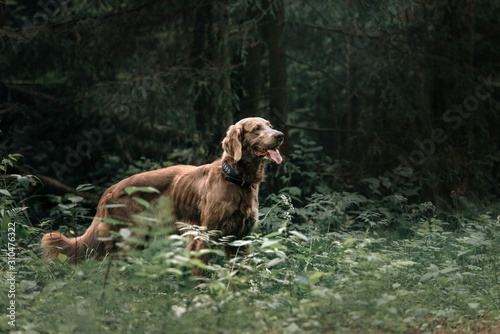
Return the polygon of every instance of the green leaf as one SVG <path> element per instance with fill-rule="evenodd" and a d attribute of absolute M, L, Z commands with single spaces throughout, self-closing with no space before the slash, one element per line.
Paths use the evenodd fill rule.
<path fill-rule="evenodd" d="M 460 268 L 454 267 L 450 267 L 446 268 L 440 271 L 440 273 L 445 274 L 458 270 Z"/>
<path fill-rule="evenodd" d="M 289 233 L 298 237 L 306 241 L 308 241 L 308 238 L 303 234 L 297 231 L 290 231 Z"/>
<path fill-rule="evenodd" d="M 307 285 L 311 285 L 311 283 L 309 277 L 306 273 L 300 273 L 296 275 L 295 280 L 296 280 L 303 283 Z"/>
<path fill-rule="evenodd" d="M 21 176 L 17 178 L 17 182 L 23 187 L 27 190 L 29 189 L 30 181 L 28 178 L 28 177 Z"/>
<path fill-rule="evenodd" d="M 261 246 L 261 248 L 266 248 L 280 243 L 280 240 L 275 239 L 271 239 L 269 240 L 264 240 L 264 241 Z"/>
<path fill-rule="evenodd" d="M 437 276 L 437 273 L 435 272 L 429 272 L 425 274 L 421 277 L 420 281 L 423 282 L 428 280 Z"/>
<path fill-rule="evenodd" d="M 76 189 L 77 191 L 81 191 L 82 192 L 90 190 L 94 188 L 94 185 L 90 184 L 80 184 L 82 185 L 78 185 Z"/>
<path fill-rule="evenodd" d="M 24 227 L 20 224 L 16 224 L 16 236 L 20 239 L 24 239 L 28 237 L 28 233 Z"/>
<path fill-rule="evenodd" d="M 146 208 L 146 209 L 150 207 L 150 203 L 147 201 L 141 198 L 137 197 L 136 198 L 135 196 L 131 198 L 138 203 Z"/>
<path fill-rule="evenodd" d="M 31 290 L 37 287 L 37 285 L 36 281 L 22 280 L 19 285 L 23 291 L 26 291 Z"/>
<path fill-rule="evenodd" d="M 131 187 L 127 187 L 124 189 L 127 194 L 130 195 L 135 192 L 136 192 L 155 193 L 160 194 L 162 193 L 157 189 L 152 187 L 141 187 L 129 186 Z"/>
<path fill-rule="evenodd" d="M 80 202 L 84 200 L 84 198 L 79 196 L 72 196 L 68 197 L 68 200 L 72 202 L 72 203 L 76 203 Z"/>
<path fill-rule="evenodd" d="M 124 204 L 107 204 L 105 205 L 99 206 L 98 209 L 117 208 L 122 208 L 127 206 Z"/>
<path fill-rule="evenodd" d="M 305 177 L 306 176 L 310 178 L 312 178 L 316 177 L 317 173 L 315 172 L 304 172 L 302 173 Z"/>
<path fill-rule="evenodd" d="M 62 262 L 65 262 L 67 259 L 68 258 L 67 255 L 60 253 L 59 253 L 57 258 Z"/>
<path fill-rule="evenodd" d="M 130 225 L 129 223 L 123 222 L 119 220 L 112 218 L 102 218 L 101 221 L 108 224 L 113 225 Z"/>
<path fill-rule="evenodd" d="M 51 292 L 57 290 L 61 288 L 67 284 L 67 282 L 56 281 L 48 283 L 42 290 L 44 292 Z"/>
<path fill-rule="evenodd" d="M 300 188 L 296 187 L 288 187 L 288 189 L 287 189 L 290 194 L 291 195 L 300 196 L 302 192 L 302 190 Z"/>
<path fill-rule="evenodd" d="M 183 274 L 184 273 L 180 270 L 176 268 L 169 268 L 165 269 L 165 271 L 173 274 L 178 276 L 182 276 Z"/>
<path fill-rule="evenodd" d="M 11 197 L 11 196 L 10 192 L 6 189 L 0 189 L 0 194 L 2 194 L 6 196 Z"/>
<path fill-rule="evenodd" d="M 251 244 L 254 241 L 250 240 L 236 240 L 232 242 L 231 241 L 230 246 L 239 247 Z"/>
<path fill-rule="evenodd" d="M 325 273 L 323 272 L 314 272 L 311 274 L 309 274 L 309 279 L 311 283 L 311 285 L 315 285 L 318 282 L 321 277 L 325 275 Z"/>
<path fill-rule="evenodd" d="M 4 213 L 1 225 L 1 230 L 7 231 L 8 229 L 8 225 L 11 221 L 10 217 L 5 213 Z"/>
<path fill-rule="evenodd" d="M 276 265 L 284 261 L 284 260 L 285 259 L 277 257 L 279 258 L 275 258 L 268 263 L 267 262 L 267 267 L 271 267 Z"/>
<path fill-rule="evenodd" d="M 307 257 L 301 254 L 292 254 L 292 258 L 293 257 L 297 259 L 307 261 L 308 259 Z"/>
<path fill-rule="evenodd" d="M 269 234 L 268 234 L 263 237 L 265 239 L 273 237 L 278 235 L 282 235 L 281 234 L 280 232 L 273 232 Z"/>
<path fill-rule="evenodd" d="M 468 303 L 469 308 L 476 309 L 479 307 L 479 303 Z"/>
<path fill-rule="evenodd" d="M 469 249 L 465 251 L 461 251 L 457 253 L 457 257 L 459 257 L 463 255 L 467 254 L 472 251 Z"/>
<path fill-rule="evenodd" d="M 379 187 L 380 185 L 380 180 L 376 178 L 366 178 L 359 181 L 362 182 L 368 183 L 370 184 L 370 188 L 375 189 Z"/>
<path fill-rule="evenodd" d="M 354 245 L 358 240 L 359 239 L 352 238 L 348 238 L 345 242 L 344 240 L 343 246 L 346 247 L 350 247 Z"/>

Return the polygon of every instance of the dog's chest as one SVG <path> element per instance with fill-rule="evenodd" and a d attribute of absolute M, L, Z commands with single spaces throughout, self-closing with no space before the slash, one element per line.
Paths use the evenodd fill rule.
<path fill-rule="evenodd" d="M 258 216 L 257 210 L 258 206 L 256 196 L 243 196 L 236 201 L 234 201 L 231 206 L 226 206 L 220 219 L 213 225 L 209 223 L 209 229 L 213 229 L 221 231 L 224 236 L 232 235 L 239 239 L 250 234 L 254 227 Z"/>
<path fill-rule="evenodd" d="M 247 219 L 254 216 L 257 212 L 258 206 L 258 199 L 257 192 L 255 191 L 244 191 L 241 196 L 237 206 L 237 210 L 241 212 L 242 216 L 246 219 Z"/>

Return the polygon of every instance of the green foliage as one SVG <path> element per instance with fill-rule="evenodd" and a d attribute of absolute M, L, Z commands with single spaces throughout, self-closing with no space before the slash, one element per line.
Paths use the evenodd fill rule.
<path fill-rule="evenodd" d="M 418 206 L 424 212 L 419 215 L 415 212 L 410 227 L 411 237 L 406 238 L 385 229 L 380 214 L 373 209 L 389 202 L 368 202 L 366 198 L 353 194 L 315 195 L 308 208 L 294 208 L 289 197 L 282 195 L 273 207 L 263 211 L 262 220 L 253 236 L 235 242 L 229 238 L 215 242 L 209 240 L 218 233 L 187 225 L 179 225 L 184 235 L 172 234 L 171 209 L 167 201 L 152 206 L 138 218 L 136 227 L 124 227 L 118 234 L 124 251 L 97 262 L 91 259 L 75 267 L 65 263 L 63 258 L 52 261 L 41 259 L 30 248 L 19 251 L 18 270 L 24 273 L 18 285 L 17 331 L 26 332 L 35 329 L 44 332 L 152 332 L 163 331 L 184 333 L 205 332 L 230 332 L 237 326 L 242 333 L 279 331 L 306 332 L 379 332 L 392 333 L 457 326 L 466 332 L 472 332 L 485 326 L 497 327 L 500 323 L 499 275 L 500 218 L 489 212 L 473 217 L 460 216 L 462 223 L 459 229 L 450 231 L 448 222 L 434 217 L 428 218 L 424 213 L 434 208 L 428 204 Z M 209 241 L 212 260 L 206 266 L 186 251 L 187 242 L 194 237 Z M 251 253 L 237 255 L 229 261 L 222 261 L 221 246 L 251 246 Z M 403 198 L 392 199 L 395 206 L 386 208 L 394 220 L 405 219 L 406 209 L 395 209 L 400 205 L 409 205 Z M 294 217 L 301 214 L 301 210 L 309 210 L 310 225 L 295 229 Z M 198 286 L 190 273 L 193 266 L 200 265 L 206 270 L 205 279 Z M 345 217 L 340 229 L 325 225 L 330 216 Z M 356 222 L 380 228 L 366 231 L 356 228 Z M 6 294 L 7 284 L 3 276 L 0 285 L 1 294 Z M 2 317 L 2 330 L 10 329 Z M 331 212 L 324 216 L 318 214 L 322 212 Z"/>
<path fill-rule="evenodd" d="M 302 186 L 289 189 L 290 194 L 295 196 L 308 195 L 312 193 L 318 185 L 317 178 L 325 179 L 334 172 L 331 167 L 332 162 L 330 157 L 322 157 L 323 148 L 313 141 L 302 138 L 299 143 L 293 145 L 293 149 L 290 154 L 290 159 L 283 164 L 283 166 L 276 175 L 280 177 L 283 183 L 299 184 Z"/>
<path fill-rule="evenodd" d="M 16 241 L 21 241 L 28 238 L 28 232 L 32 227 L 27 211 L 27 207 L 18 204 L 19 195 L 28 190 L 31 182 L 35 182 L 34 178 L 30 175 L 24 176 L 16 174 L 7 174 L 7 169 L 12 166 L 22 156 L 19 154 L 11 154 L 4 158 L 0 164 L 0 176 L 1 180 L 0 197 L 0 212 L 1 216 L 0 239 L 3 245 L 7 245 L 10 240 L 12 244 Z M 8 233 L 14 233 L 15 235 Z"/>
<path fill-rule="evenodd" d="M 346 193 L 339 193 L 334 192 L 326 194 L 313 194 L 305 207 L 298 211 L 310 221 L 312 221 L 326 229 L 327 233 L 333 230 L 337 230 L 347 227 L 352 216 L 347 211 L 347 209 L 354 210 L 353 206 L 358 207 L 363 203 L 367 202 L 366 198 L 358 194 Z"/>

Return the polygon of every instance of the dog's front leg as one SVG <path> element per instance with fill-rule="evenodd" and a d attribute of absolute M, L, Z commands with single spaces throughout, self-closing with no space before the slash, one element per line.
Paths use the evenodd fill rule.
<path fill-rule="evenodd" d="M 235 257 L 243 257 L 249 254 L 249 247 L 248 245 L 244 245 L 242 246 L 225 246 L 225 257 L 226 261 L 228 261 Z"/>
<path fill-rule="evenodd" d="M 208 249 L 206 242 L 200 239 L 196 239 L 192 238 L 194 239 L 189 243 L 188 248 L 188 250 L 191 254 L 192 252 L 196 253 Z M 205 273 L 204 269 L 196 265 L 192 267 L 192 271 L 193 275 L 198 278 L 203 278 Z M 204 253 L 196 255 L 195 257 L 205 264 L 209 264 L 208 263 L 211 257 L 211 253 L 209 252 Z"/>

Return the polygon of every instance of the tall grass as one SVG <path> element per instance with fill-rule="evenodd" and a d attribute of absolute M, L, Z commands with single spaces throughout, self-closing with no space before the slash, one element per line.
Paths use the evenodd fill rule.
<path fill-rule="evenodd" d="M 102 332 L 133 333 L 311 333 L 325 332 L 348 333 L 447 332 L 459 331 L 473 333 L 480 330 L 500 331 L 500 297 L 499 284 L 500 220 L 492 211 L 470 216 L 455 214 L 460 223 L 452 228 L 447 221 L 414 209 L 395 209 L 383 202 L 371 202 L 356 195 L 334 196 L 317 196 L 315 205 L 294 209 L 288 199 L 277 197 L 277 202 L 270 208 L 263 208 L 263 220 L 253 236 L 242 241 L 224 241 L 251 245 L 252 253 L 224 262 L 218 244 L 211 244 L 212 260 L 205 268 L 207 272 L 205 283 L 197 285 L 190 273 L 192 266 L 201 264 L 185 250 L 189 238 L 170 234 L 169 226 L 160 221 L 120 235 L 126 239 L 122 246 L 129 249 L 99 262 L 91 259 L 75 267 L 58 260 L 48 261 L 38 257 L 38 248 L 32 245 L 20 248 L 18 255 L 18 282 L 16 331 L 22 333 L 98 333 Z M 2 263 L 0 295 L 7 295 L 6 266 Z M 0 319 L 0 331 L 12 330 L 3 315 Z M 207 237 L 204 230 L 190 231 L 198 237 Z M 139 239 L 144 249 L 140 251 L 131 247 Z M 294 217 L 300 217 L 308 222 L 294 225 Z M 389 215 L 380 215 L 382 205 Z M 6 307 L 2 297 L 2 311 Z"/>

